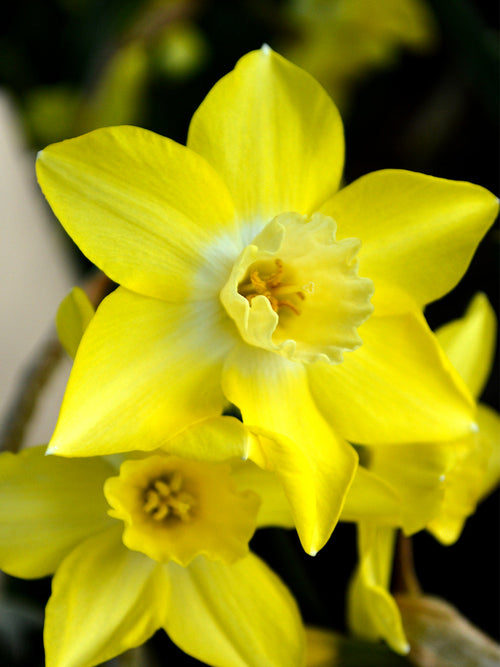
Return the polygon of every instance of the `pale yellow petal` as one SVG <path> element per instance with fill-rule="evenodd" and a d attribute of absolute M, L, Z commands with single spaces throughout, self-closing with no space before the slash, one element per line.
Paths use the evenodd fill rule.
<path fill-rule="evenodd" d="M 3 453 L 0 458 L 0 568 L 9 574 L 25 578 L 41 577 L 53 573 L 63 558 L 78 544 L 89 536 L 106 528 L 113 522 L 107 515 L 107 505 L 103 493 L 104 480 L 115 471 L 103 458 L 68 460 L 45 455 L 45 446 L 28 448 L 19 454 Z"/>
<path fill-rule="evenodd" d="M 247 458 L 252 436 L 239 420 L 230 416 L 217 416 L 194 424 L 176 435 L 168 441 L 164 448 L 167 453 L 186 458 L 191 458 L 206 461 L 223 461 L 234 457 Z"/>
<path fill-rule="evenodd" d="M 400 523 L 406 534 L 411 534 L 423 529 L 441 512 L 446 491 L 447 477 L 456 464 L 461 450 L 467 449 L 469 440 L 473 438 L 473 434 L 461 441 L 441 445 L 422 443 L 374 447 L 370 448 L 369 465 L 372 474 L 385 481 L 399 495 Z"/>
<path fill-rule="evenodd" d="M 260 445 L 250 451 L 249 458 L 268 470 L 273 470 L 279 475 L 292 508 L 299 536 L 306 552 L 314 554 L 326 543 L 338 519 L 357 464 L 357 456 L 352 448 L 333 431 L 319 412 L 309 391 L 306 373 L 303 366 L 269 352 L 241 345 L 234 349 L 226 361 L 223 377 L 224 391 L 229 400 L 240 408 L 244 423 L 262 437 Z"/>
<path fill-rule="evenodd" d="M 257 523 L 258 527 L 275 526 L 289 528 L 293 528 L 295 524 L 291 509 L 282 484 L 279 475 L 261 468 L 251 461 L 232 461 L 233 479 L 240 490 L 253 490 L 259 497 L 261 501 L 257 517 Z"/>
<path fill-rule="evenodd" d="M 268 222 L 277 214 L 293 211 L 303 214 L 312 214 L 337 188 L 343 167 L 344 147 L 342 123 L 336 107 L 321 86 L 307 73 L 264 46 L 261 50 L 251 52 L 240 59 L 234 70 L 220 80 L 209 93 L 193 117 L 189 132 L 188 145 L 207 159 L 226 182 L 242 220 L 251 235 L 245 238 L 247 244 L 262 223 Z"/>
<path fill-rule="evenodd" d="M 197 270 L 219 272 L 223 257 L 212 258 L 211 249 L 219 239 L 222 256 L 226 251 L 234 254 L 235 222 L 233 204 L 224 184 L 204 159 L 185 147 L 154 133 L 135 127 L 122 126 L 99 129 L 80 137 L 49 146 L 38 155 L 37 174 L 41 188 L 54 212 L 68 233 L 86 256 L 116 282 L 142 294 L 172 300 L 183 299 L 199 287 L 195 280 Z"/>
<path fill-rule="evenodd" d="M 121 287 L 103 301 L 82 339 L 69 381 L 56 430 L 50 444 L 51 451 L 64 456 L 103 454 L 128 451 L 136 449 L 149 450 L 165 445 L 176 432 L 199 420 L 218 415 L 225 403 L 220 386 L 220 375 L 224 356 L 231 345 L 231 335 L 225 330 L 218 302 L 170 303 L 137 295 Z"/>
<path fill-rule="evenodd" d="M 171 563 L 168 567 L 172 583 L 171 609 L 166 622 L 165 629 L 174 642 L 187 653 L 204 662 L 217 667 L 246 667 L 257 664 L 261 667 L 299 667 L 303 665 L 305 637 L 300 615 L 293 597 L 278 577 L 255 555 L 251 554 L 231 565 L 224 565 L 199 557 L 186 569 Z"/>
<path fill-rule="evenodd" d="M 407 292 L 422 306 L 442 296 L 452 289 L 464 274 L 480 241 L 498 214 L 498 199 L 484 188 L 465 182 L 451 181 L 402 170 L 384 170 L 368 174 L 343 189 L 322 207 L 321 211 L 337 220 L 339 238 L 358 237 L 363 245 L 360 255 L 360 274 L 370 278 L 377 284 L 378 277 L 395 284 Z"/>
<path fill-rule="evenodd" d="M 482 485 L 481 497 L 484 497 L 496 488 L 500 482 L 500 414 L 485 404 L 479 404 L 477 417 L 479 428 L 479 433 L 482 439 L 491 446 L 487 469 Z"/>
<path fill-rule="evenodd" d="M 479 501 L 493 490 L 498 484 L 500 480 L 500 418 L 497 412 L 485 405 L 479 405 L 477 419 L 479 428 L 478 432 L 471 437 L 467 447 L 462 448 L 457 460 L 446 476 L 444 497 L 439 514 L 429 523 L 428 528 L 433 535 L 444 544 L 452 544 L 459 538 L 466 520 L 469 516 L 473 514 Z"/>
<path fill-rule="evenodd" d="M 364 344 L 354 352 L 345 354 L 343 363 L 333 366 L 322 363 L 310 365 L 308 371 L 312 393 L 325 416 L 347 440 L 361 444 L 383 444 L 421 441 L 448 440 L 471 433 L 474 428 L 475 406 L 465 386 L 443 353 L 421 314 L 416 311 L 396 316 L 379 317 L 373 316 L 358 330 Z"/>
<path fill-rule="evenodd" d="M 441 327 L 436 333 L 438 340 L 454 367 L 459 373 L 476 399 L 481 395 L 490 373 L 494 357 L 497 325 L 495 313 L 485 294 L 478 293 L 471 302 L 464 316 Z"/>
<path fill-rule="evenodd" d="M 340 520 L 348 522 L 367 520 L 371 520 L 380 525 L 388 525 L 396 527 L 401 525 L 401 498 L 395 489 L 386 481 L 361 465 L 359 465 L 352 484 L 348 492 Z"/>
<path fill-rule="evenodd" d="M 90 667 L 101 663 L 145 642 L 162 624 L 168 609 L 170 592 L 165 573 L 156 563 L 142 554 L 130 551 L 122 545 L 119 525 L 86 540 L 67 557 L 59 568 L 53 580 L 52 595 L 47 605 L 44 633 L 44 639 L 47 667 Z"/>
<path fill-rule="evenodd" d="M 348 621 L 351 631 L 360 637 L 371 640 L 384 639 L 394 651 L 404 654 L 409 652 L 409 645 L 405 636 L 400 613 L 396 603 L 389 590 L 395 534 L 393 529 L 377 527 L 367 522 L 358 525 L 359 561 L 358 568 L 350 585 L 348 599 Z"/>

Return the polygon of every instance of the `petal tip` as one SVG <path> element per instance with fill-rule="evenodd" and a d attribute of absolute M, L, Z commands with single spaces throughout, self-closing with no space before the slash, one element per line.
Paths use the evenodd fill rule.
<path fill-rule="evenodd" d="M 400 648 L 401 653 L 404 655 L 406 655 L 410 653 L 410 649 L 411 649 L 410 645 L 407 641 L 406 643 L 402 644 Z"/>
<path fill-rule="evenodd" d="M 272 53 L 272 49 L 271 48 L 267 43 L 263 43 L 261 47 L 261 50 L 262 54 L 267 56 L 271 54 Z"/>

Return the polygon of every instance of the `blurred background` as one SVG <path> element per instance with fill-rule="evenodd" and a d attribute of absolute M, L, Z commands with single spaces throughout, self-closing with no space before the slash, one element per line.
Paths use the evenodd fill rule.
<path fill-rule="evenodd" d="M 0 36 L 0 268 L 2 319 L 0 331 L 0 425 L 6 438 L 17 430 L 12 418 L 20 412 L 21 395 L 34 376 L 49 388 L 33 397 L 27 411 L 34 416 L 16 437 L 24 447 L 49 440 L 70 365 L 67 359 L 50 360 L 54 313 L 60 300 L 73 284 L 82 284 L 92 269 L 59 227 L 38 190 L 34 173 L 35 152 L 49 144 L 105 125 L 136 124 L 185 143 L 190 118 L 212 85 L 233 67 L 239 57 L 265 43 L 314 75 L 327 89 L 342 112 L 346 137 L 345 183 L 379 168 L 402 168 L 482 185 L 499 193 L 499 9 L 489 0 L 326 0 L 241 1 L 24 0 L 4 6 Z M 456 545 L 444 548 L 426 533 L 413 538 L 417 574 L 425 591 L 447 599 L 482 630 L 499 639 L 499 491 L 481 505 Z M 277 570 L 295 593 L 306 622 L 344 631 L 345 589 L 356 559 L 354 526 L 340 524 L 328 545 L 313 559 L 304 555 L 294 534 L 269 529 L 256 534 L 252 546 Z M 50 592 L 50 581 L 27 582 L 3 577 L 0 602 L 0 656 L 8 666 L 43 665 L 41 632 L 44 605 Z M 485 237 L 464 280 L 451 294 L 429 307 L 426 314 L 433 328 L 462 315 L 472 295 L 485 291 L 498 314 L 498 223 Z M 179 652 L 162 633 L 149 642 L 147 664 L 197 665 Z M 499 394 L 497 360 L 482 400 L 498 410 Z M 130 656 L 111 664 L 132 664 Z"/>

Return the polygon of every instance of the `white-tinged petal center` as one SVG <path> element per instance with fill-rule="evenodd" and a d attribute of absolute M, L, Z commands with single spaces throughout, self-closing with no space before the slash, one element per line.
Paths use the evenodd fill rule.
<path fill-rule="evenodd" d="M 336 222 L 330 217 L 317 213 L 310 218 L 294 213 L 285 213 L 275 217 L 240 255 L 220 295 L 223 305 L 236 324 L 243 339 L 249 344 L 279 353 L 292 360 L 309 361 L 320 359 L 340 364 L 345 350 L 354 350 L 362 344 L 356 329 L 371 315 L 373 308 L 370 301 L 373 292 L 372 280 L 359 277 L 357 255 L 361 241 L 352 238 L 339 241 L 335 238 Z"/>

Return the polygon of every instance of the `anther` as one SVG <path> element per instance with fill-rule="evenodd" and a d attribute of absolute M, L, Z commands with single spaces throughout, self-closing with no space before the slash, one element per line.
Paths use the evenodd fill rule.
<path fill-rule="evenodd" d="M 251 272 L 247 282 L 239 285 L 239 293 L 247 299 L 251 303 L 252 299 L 258 296 L 265 296 L 269 301 L 272 309 L 275 313 L 281 308 L 288 308 L 297 315 L 300 315 L 300 310 L 290 297 L 297 297 L 301 300 L 305 300 L 305 295 L 299 286 L 282 282 L 284 271 L 284 264 L 282 260 L 278 258 L 275 260 L 276 270 L 266 277 L 262 277 L 257 269 Z M 286 296 L 289 298 L 281 299 L 280 296 Z"/>
<path fill-rule="evenodd" d="M 149 486 L 144 493 L 144 500 L 142 508 L 144 512 L 152 517 L 157 522 L 176 517 L 184 522 L 191 518 L 191 510 L 195 502 L 194 496 L 182 490 L 183 482 L 183 477 L 177 470 L 169 478 L 160 478 L 153 481 Z"/>

